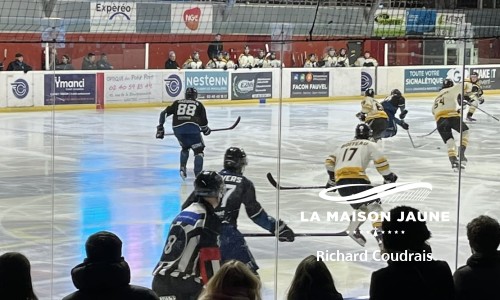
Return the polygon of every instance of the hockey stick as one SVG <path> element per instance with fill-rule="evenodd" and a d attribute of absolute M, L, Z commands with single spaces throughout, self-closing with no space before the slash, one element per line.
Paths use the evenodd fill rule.
<path fill-rule="evenodd" d="M 414 143 L 413 139 L 409 131 L 410 130 L 406 130 L 411 143 L 414 149 L 422 147 L 423 145 L 416 146 Z"/>
<path fill-rule="evenodd" d="M 500 119 L 499 119 L 496 117 L 492 115 L 478 107 L 475 108 L 479 110 L 482 112 L 491 117 L 497 121 L 499 121 L 500 123 Z"/>
<path fill-rule="evenodd" d="M 348 236 L 347 232 L 345 231 L 341 231 L 343 232 L 331 233 L 294 233 L 295 237 L 323 237 L 342 236 Z M 275 237 L 275 235 L 271 233 L 244 233 L 243 236 L 246 237 Z"/>
<path fill-rule="evenodd" d="M 222 131 L 231 130 L 235 128 L 239 123 L 241 119 L 241 118 L 239 115 L 238 117 L 234 123 L 234 124 L 229 127 L 225 128 L 212 129 L 211 132 Z M 168 133 L 164 135 L 167 136 L 171 136 L 176 134 L 173 133 Z"/>
<path fill-rule="evenodd" d="M 436 127 L 435 129 L 434 129 L 429 133 L 424 135 L 418 136 L 416 137 L 425 137 L 430 135 L 434 133 L 437 129 Z"/>
<path fill-rule="evenodd" d="M 289 187 L 278 185 L 278 184 L 274 178 L 271 173 L 267 173 L 267 175 L 266 175 L 269 182 L 276 188 L 280 190 L 286 190 L 305 189 L 325 189 L 326 187 L 325 185 L 319 186 L 287 186 Z"/>

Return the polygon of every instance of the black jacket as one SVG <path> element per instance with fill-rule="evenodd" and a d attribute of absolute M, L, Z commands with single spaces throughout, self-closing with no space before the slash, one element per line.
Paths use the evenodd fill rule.
<path fill-rule="evenodd" d="M 477 253 L 472 255 L 467 261 L 466 265 L 461 267 L 455 271 L 454 276 L 455 289 L 458 300 L 487 299 L 500 299 L 500 250 L 495 253 L 490 255 Z"/>
<path fill-rule="evenodd" d="M 121 261 L 112 263 L 106 262 L 93 263 L 85 262 L 74 267 L 71 272 L 73 283 L 78 290 L 62 299 L 64 300 L 154 300 L 159 299 L 152 290 L 138 286 L 130 285 L 130 270 L 127 262 L 122 259 Z"/>
<path fill-rule="evenodd" d="M 178 69 L 179 67 L 178 63 L 176 62 L 178 61 L 173 61 L 169 59 L 165 62 L 165 69 Z"/>
<path fill-rule="evenodd" d="M 370 300 L 435 300 L 454 300 L 454 292 L 453 279 L 450 267 L 445 261 L 433 261 L 416 261 L 396 262 L 390 261 L 388 266 L 372 273 L 370 288 Z"/>
<path fill-rule="evenodd" d="M 207 52 L 209 59 L 216 58 L 218 53 L 223 51 L 223 43 L 220 41 L 213 41 L 213 42 L 209 44 Z"/>
<path fill-rule="evenodd" d="M 11 62 L 10 62 L 6 70 L 9 71 L 25 71 L 23 72 L 31 71 L 32 69 L 32 67 L 23 62 L 17 61 L 19 60 L 15 60 Z"/>
<path fill-rule="evenodd" d="M 96 70 L 97 68 L 97 63 L 95 62 L 91 62 L 88 57 L 84 57 L 82 63 L 82 70 Z"/>

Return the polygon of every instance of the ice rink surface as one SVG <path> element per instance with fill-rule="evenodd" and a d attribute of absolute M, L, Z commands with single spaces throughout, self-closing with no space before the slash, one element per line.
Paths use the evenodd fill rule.
<path fill-rule="evenodd" d="M 178 175 L 179 146 L 173 135 L 161 140 L 154 139 L 160 108 L 10 113 L 3 113 L 0 118 L 0 240 L 0 252 L 17 251 L 24 253 L 31 260 L 36 293 L 42 299 L 60 299 L 74 290 L 69 271 L 85 257 L 84 242 L 89 235 L 100 230 L 109 230 L 118 234 L 123 241 L 123 253 L 132 270 L 132 283 L 149 287 L 152 279 L 151 272 L 160 256 L 169 224 L 192 189 L 192 157 L 189 162 L 191 168 L 188 180 L 184 183 Z M 358 120 L 354 116 L 360 109 L 359 101 L 325 103 L 206 106 L 211 128 L 229 127 L 239 115 L 242 119 L 237 128 L 231 131 L 215 132 L 205 138 L 205 169 L 220 170 L 225 149 L 231 146 L 244 147 L 250 161 L 245 174 L 256 186 L 258 199 L 270 215 L 284 219 L 296 233 L 343 231 L 349 222 L 326 221 L 326 212 L 351 212 L 350 206 L 322 200 L 318 195 L 319 190 L 276 191 L 265 178 L 268 171 L 278 178 L 278 155 L 282 185 L 322 185 L 327 179 L 323 161 L 340 143 L 350 140 Z M 435 126 L 431 113 L 432 99 L 412 99 L 407 102 L 409 113 L 406 119 L 418 150 L 413 148 L 405 131 L 400 129 L 397 136 L 383 142 L 383 147 L 392 169 L 402 182 L 427 182 L 432 184 L 433 190 L 426 199 L 385 202 L 385 210 L 400 204 L 410 205 L 428 212 L 449 212 L 450 221 L 428 223 L 433 235 L 430 241 L 436 259 L 446 260 L 455 269 L 455 248 L 459 248 L 458 265 L 463 265 L 470 254 L 464 229 L 468 221 L 483 213 L 500 219 L 499 194 L 500 186 L 500 123 L 480 112 L 476 112 L 477 123 L 471 125 L 470 143 L 466 154 L 470 162 L 462 176 L 458 246 L 456 242 L 458 175 L 451 170 L 445 146 L 436 132 L 425 138 L 416 137 L 430 132 Z M 375 239 L 368 236 L 368 243 L 364 249 L 347 237 L 298 237 L 294 243 L 279 243 L 273 238 L 247 238 L 248 242 L 260 267 L 264 299 L 283 299 L 300 259 L 319 251 L 347 253 L 368 253 L 368 260 L 327 262 L 340 292 L 347 298 L 366 299 L 371 273 L 387 264 L 370 256 L 378 248 Z M 242 209 L 239 225 L 241 231 L 248 233 L 266 233 L 251 222 Z M 481 108 L 500 117 L 500 98 L 489 97 Z M 314 212 L 320 213 L 320 221 L 306 222 L 300 215 L 309 216 Z M 374 183 L 382 183 L 382 178 L 372 167 L 368 173 Z M 361 229 L 369 230 L 371 226 L 366 222 Z"/>

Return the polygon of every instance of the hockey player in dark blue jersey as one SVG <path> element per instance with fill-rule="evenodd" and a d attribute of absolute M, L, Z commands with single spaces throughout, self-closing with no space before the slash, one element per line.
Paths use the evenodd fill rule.
<path fill-rule="evenodd" d="M 152 289 L 161 299 L 196 300 L 203 287 L 219 268 L 221 256 L 219 246 L 220 220 L 215 213 L 214 208 L 218 206 L 226 190 L 222 177 L 214 171 L 203 171 L 195 178 L 193 197 L 190 205 L 184 208 L 173 220 L 159 261 L 153 272 L 154 277 L 152 285 Z"/>
<path fill-rule="evenodd" d="M 166 117 L 173 115 L 172 125 L 174 133 L 179 143 L 182 148 L 180 154 L 180 175 L 184 180 L 187 176 L 187 171 L 186 167 L 189 156 L 189 150 L 192 149 L 194 153 L 194 172 L 196 177 L 200 173 L 203 168 L 204 150 L 205 146 L 200 131 L 205 135 L 209 135 L 211 131 L 209 127 L 205 108 L 201 102 L 197 101 L 198 94 L 196 89 L 189 87 L 185 93 L 185 99 L 175 101 L 160 113 L 159 125 L 157 127 L 156 138 L 163 139 L 165 134 L 164 125 Z"/>
<path fill-rule="evenodd" d="M 256 194 L 254 184 L 242 174 L 247 163 L 247 158 L 243 149 L 235 147 L 231 147 L 226 150 L 224 158 L 224 169 L 219 173 L 224 180 L 226 188 L 226 192 L 219 206 L 215 209 L 215 213 L 222 219 L 222 226 L 220 238 L 221 256 L 221 261 L 224 262 L 233 259 L 243 262 L 256 273 L 259 268 L 242 234 L 237 227 L 237 221 L 239 214 L 241 205 L 244 204 L 247 215 L 252 221 L 261 227 L 278 236 L 279 241 L 284 242 L 293 242 L 295 237 L 294 232 L 281 220 L 276 221 L 276 219 L 268 215 L 256 198 Z M 185 208 L 192 200 L 193 194 L 183 205 Z"/>
<path fill-rule="evenodd" d="M 397 125 L 401 126 L 403 129 L 408 130 L 409 126 L 404 120 L 408 112 L 405 106 L 405 99 L 402 94 L 398 89 L 391 90 L 391 95 L 384 99 L 381 103 L 388 117 L 388 126 L 382 134 L 382 138 L 388 138 L 396 135 L 397 131 Z M 396 118 L 396 114 L 398 109 L 400 110 L 399 118 Z"/>

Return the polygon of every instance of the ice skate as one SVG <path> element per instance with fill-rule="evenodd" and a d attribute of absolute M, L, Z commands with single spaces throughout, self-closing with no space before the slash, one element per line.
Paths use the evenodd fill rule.
<path fill-rule="evenodd" d="M 354 230 L 356 231 L 350 232 L 348 233 L 349 237 L 350 237 L 360 245 L 363 247 L 364 247 L 366 243 L 366 239 L 361 233 L 359 230 Z"/>
<path fill-rule="evenodd" d="M 476 119 L 470 116 L 467 116 L 466 119 L 467 121 L 472 123 L 478 121 Z"/>
<path fill-rule="evenodd" d="M 454 172 L 458 172 L 460 168 L 465 169 L 463 168 L 465 167 L 460 165 L 457 157 L 449 157 L 452 166 L 452 170 L 453 168 Z"/>
<path fill-rule="evenodd" d="M 462 169 L 464 169 L 467 164 L 468 161 L 464 153 L 465 153 L 465 146 L 461 146 L 460 149 L 460 157 L 461 161 L 460 161 Z"/>
<path fill-rule="evenodd" d="M 187 172 L 186 167 L 181 167 L 180 170 L 180 175 L 183 180 L 185 180 L 187 177 Z"/>

